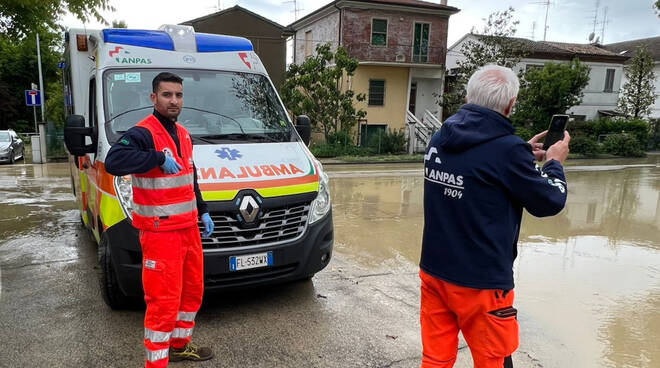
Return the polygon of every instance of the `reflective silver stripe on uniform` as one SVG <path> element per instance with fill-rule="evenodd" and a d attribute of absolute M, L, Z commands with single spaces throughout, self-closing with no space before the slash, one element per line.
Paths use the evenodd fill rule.
<path fill-rule="evenodd" d="M 193 199 L 187 202 L 179 203 L 168 205 L 143 205 L 135 203 L 133 205 L 133 211 L 137 214 L 146 217 L 150 217 L 171 216 L 185 213 L 193 211 L 196 207 L 196 199 Z"/>
<path fill-rule="evenodd" d="M 172 333 L 172 337 L 175 338 L 186 338 L 192 336 L 193 330 L 193 328 L 186 328 L 188 329 L 182 328 L 175 328 Z"/>
<path fill-rule="evenodd" d="M 170 189 L 193 184 L 193 174 L 187 174 L 179 176 L 171 177 L 162 177 L 154 178 L 132 176 L 132 186 L 143 189 Z"/>
<path fill-rule="evenodd" d="M 177 320 L 180 321 L 185 321 L 190 322 L 194 321 L 196 314 L 196 312 L 183 312 L 179 311 L 177 316 Z"/>
<path fill-rule="evenodd" d="M 152 342 L 156 343 L 161 342 L 165 342 L 169 341 L 172 332 L 166 332 L 156 331 L 146 328 L 145 329 L 145 333 L 144 338 L 149 340 Z"/>
<path fill-rule="evenodd" d="M 146 359 L 151 362 L 152 362 L 168 357 L 168 355 L 169 349 L 164 349 L 156 350 L 152 351 L 145 348 L 146 354 Z"/>

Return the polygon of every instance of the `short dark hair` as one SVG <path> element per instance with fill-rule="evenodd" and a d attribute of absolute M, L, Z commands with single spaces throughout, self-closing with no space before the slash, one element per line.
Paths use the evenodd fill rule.
<path fill-rule="evenodd" d="M 172 82 L 177 83 L 182 85 L 183 79 L 177 75 L 169 72 L 161 72 L 153 79 L 152 84 L 152 90 L 155 94 L 156 93 L 160 83 L 163 82 Z"/>

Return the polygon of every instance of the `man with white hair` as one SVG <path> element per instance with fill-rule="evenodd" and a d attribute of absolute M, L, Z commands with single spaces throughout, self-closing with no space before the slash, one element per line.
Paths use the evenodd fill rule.
<path fill-rule="evenodd" d="M 517 311 L 513 306 L 513 262 L 517 255 L 517 245 L 523 207 L 532 215 L 540 217 L 555 215 L 563 209 L 567 194 L 565 179 L 561 163 L 567 158 L 570 135 L 566 132 L 563 139 L 544 151 L 539 141 L 547 132 L 542 132 L 526 143 L 514 134 L 514 128 L 509 119 L 519 90 L 519 81 L 511 69 L 488 64 L 472 74 L 467 86 L 467 103 L 448 119 L 432 138 L 424 158 L 424 230 L 420 265 L 421 291 L 420 317 L 423 351 L 421 367 L 452 367 L 456 359 L 459 330 L 463 333 L 477 368 L 512 367 L 511 355 L 518 347 Z M 534 162 L 545 159 L 546 163 L 539 169 Z"/>

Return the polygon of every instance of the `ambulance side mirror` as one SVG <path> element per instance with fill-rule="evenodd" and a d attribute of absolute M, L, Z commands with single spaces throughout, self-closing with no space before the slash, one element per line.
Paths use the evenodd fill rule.
<path fill-rule="evenodd" d="M 305 145 L 309 145 L 311 134 L 311 123 L 309 117 L 305 115 L 299 115 L 296 119 L 296 129 L 301 138 Z"/>
<path fill-rule="evenodd" d="M 79 115 L 71 115 L 66 118 L 64 130 L 64 139 L 67 150 L 74 156 L 83 156 L 87 153 L 94 153 L 96 150 L 96 133 L 94 127 L 85 127 L 85 120 L 83 116 Z M 85 139 L 87 136 L 91 137 L 93 143 L 88 145 L 85 144 Z"/>

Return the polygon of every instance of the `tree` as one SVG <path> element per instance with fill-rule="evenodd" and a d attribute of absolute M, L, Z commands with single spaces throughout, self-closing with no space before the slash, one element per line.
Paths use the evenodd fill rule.
<path fill-rule="evenodd" d="M 589 82 L 589 67 L 581 62 L 576 58 L 569 63 L 562 63 L 546 62 L 543 68 L 530 68 L 525 72 L 521 81 L 521 86 L 511 119 L 517 126 L 521 125 L 532 130 L 532 132 L 539 132 L 546 129 L 553 114 L 562 114 L 572 107 L 582 102 L 583 90 Z"/>
<path fill-rule="evenodd" d="M 14 0 L 4 0 L 0 2 L 0 33 L 4 33 L 14 38 L 21 38 L 29 33 L 34 32 L 54 31 L 59 28 L 57 22 L 67 11 L 74 15 L 81 20 L 86 22 L 93 18 L 101 23 L 108 24 L 99 12 L 103 10 L 115 11 L 109 4 L 109 0 L 40 0 L 36 1 Z"/>
<path fill-rule="evenodd" d="M 439 102 L 448 113 L 452 114 L 463 104 L 466 93 L 466 85 L 471 75 L 479 68 L 488 64 L 495 64 L 510 68 L 516 65 L 526 54 L 526 45 L 519 39 L 513 38 L 516 32 L 519 21 L 513 20 L 514 8 L 510 7 L 506 10 L 494 12 L 489 15 L 488 19 L 484 19 L 485 23 L 483 30 L 478 34 L 474 27 L 471 32 L 478 40 L 467 40 L 460 49 L 465 58 L 457 62 L 458 67 L 455 75 L 455 79 L 448 87 L 449 92 L 439 97 Z"/>
<path fill-rule="evenodd" d="M 653 6 L 655 8 L 656 12 L 658 15 L 659 17 L 660 15 L 660 0 L 656 0 Z"/>
<path fill-rule="evenodd" d="M 350 132 L 358 120 L 366 116 L 366 110 L 355 108 L 354 101 L 365 101 L 365 94 L 358 94 L 343 85 L 345 79 L 353 76 L 358 66 L 358 60 L 349 57 L 347 51 L 340 45 L 333 54 L 330 44 L 326 43 L 316 46 L 316 54 L 308 58 L 300 65 L 292 64 L 286 74 L 286 79 L 280 88 L 280 94 L 285 105 L 294 115 L 305 114 L 309 116 L 313 126 L 321 130 L 327 140 L 330 134 L 336 132 Z M 333 65 L 329 64 L 334 61 Z"/>
<path fill-rule="evenodd" d="M 33 121 L 33 109 L 25 106 L 24 99 L 24 90 L 29 89 L 31 84 L 39 82 L 35 34 L 30 34 L 20 39 L 11 38 L 6 35 L 0 34 L 0 95 L 7 95 L 9 99 L 2 98 L 2 108 L 0 108 L 0 128 L 12 127 L 18 130 L 24 131 L 14 124 L 20 120 Z M 61 59 L 59 48 L 60 36 L 51 31 L 40 34 L 40 42 L 44 89 L 52 82 L 60 82 L 57 73 L 57 64 Z M 47 88 L 46 90 L 46 99 L 50 98 Z M 38 119 L 42 119 L 38 108 Z M 29 127 L 34 126 L 30 123 Z"/>
<path fill-rule="evenodd" d="M 620 111 L 627 115 L 637 118 L 650 114 L 652 106 L 655 102 L 656 97 L 654 84 L 655 82 L 655 75 L 653 71 L 654 65 L 654 61 L 644 43 L 637 47 L 634 55 L 629 64 L 624 67 L 624 73 L 627 80 L 623 86 L 618 102 L 618 107 Z"/>
<path fill-rule="evenodd" d="M 115 20 L 113 21 L 112 22 L 112 28 L 127 28 L 127 25 L 125 21 L 123 20 Z"/>

